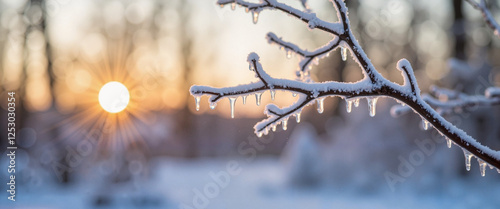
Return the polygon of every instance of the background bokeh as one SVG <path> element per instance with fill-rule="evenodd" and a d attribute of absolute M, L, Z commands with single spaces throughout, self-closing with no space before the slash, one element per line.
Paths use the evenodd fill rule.
<path fill-rule="evenodd" d="M 245 62 L 250 51 L 258 53 L 265 70 L 273 77 L 294 79 L 299 60 L 297 56 L 287 59 L 285 52 L 267 43 L 265 36 L 269 31 L 310 51 L 327 43 L 332 37 L 280 12 L 266 10 L 260 13 L 258 23 L 253 25 L 251 14 L 238 6 L 233 12 L 230 6 L 221 8 L 213 1 L 177 0 L 0 0 L 0 68 L 2 127 L 6 127 L 7 92 L 15 90 L 17 98 L 17 203 L 10 203 L 5 192 L 0 200 L 1 207 L 46 208 L 369 208 L 500 208 L 500 177 L 496 170 L 487 170 L 486 177 L 481 177 L 475 160 L 470 173 L 465 171 L 462 150 L 455 146 L 449 149 L 436 131 L 424 131 L 420 126 L 420 119 L 415 113 L 392 119 L 388 111 L 395 101 L 381 98 L 377 105 L 377 116 L 370 118 L 365 100 L 351 113 L 346 113 L 343 100 L 331 97 L 325 100 L 325 112 L 319 115 L 313 107 L 305 108 L 300 123 L 290 120 L 287 132 L 279 130 L 259 140 L 253 132 L 253 125 L 264 117 L 264 105 L 256 106 L 254 97 L 248 97 L 246 105 L 237 99 L 234 119 L 230 118 L 229 101 L 220 101 L 214 111 L 210 109 L 206 97 L 202 97 L 200 110 L 196 112 L 194 99 L 189 94 L 190 85 L 230 86 L 257 81 Z M 500 40 L 485 24 L 480 13 L 464 1 L 347 0 L 350 20 L 355 35 L 378 71 L 391 81 L 402 83 L 402 77 L 396 66 L 398 59 L 407 58 L 412 65 L 422 91 L 427 92 L 434 85 L 471 94 L 483 94 L 487 87 L 500 85 Z M 500 113 L 498 107 L 484 107 L 452 114 L 447 118 L 482 143 L 496 150 L 500 150 Z M 337 49 L 313 68 L 313 80 L 318 81 L 331 80 L 353 82 L 363 78 L 358 65 L 351 58 L 343 62 Z M 122 113 L 110 114 L 102 110 L 97 101 L 99 89 L 109 81 L 121 81 L 130 91 L 131 103 Z M 335 10 L 330 1 L 310 0 L 309 5 L 319 18 L 336 22 Z M 6 129 L 1 128 L 0 180 L 7 183 Z M 280 106 L 288 106 L 296 99 L 288 92 L 278 92 L 274 102 L 266 91 L 262 103 L 273 102 Z M 498 1 L 488 1 L 493 14 L 500 14 Z M 396 184 L 388 179 L 388 172 L 402 177 Z M 301 10 L 300 1 L 282 1 Z M 424 142 L 435 148 L 428 152 L 418 145 Z M 411 169 L 401 172 L 401 165 L 411 161 Z"/>

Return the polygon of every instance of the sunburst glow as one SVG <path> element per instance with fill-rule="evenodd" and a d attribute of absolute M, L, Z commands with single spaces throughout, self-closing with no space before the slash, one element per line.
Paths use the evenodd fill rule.
<path fill-rule="evenodd" d="M 126 86 L 119 82 L 113 81 L 105 84 L 100 90 L 98 99 L 101 106 L 105 111 L 112 113 L 117 113 L 125 109 L 128 104 L 130 99 L 130 95 L 128 90 Z"/>

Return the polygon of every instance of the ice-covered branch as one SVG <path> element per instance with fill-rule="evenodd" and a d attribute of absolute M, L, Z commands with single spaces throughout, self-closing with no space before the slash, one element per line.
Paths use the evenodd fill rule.
<path fill-rule="evenodd" d="M 329 53 L 337 48 L 340 44 L 340 39 L 337 37 L 333 38 L 330 42 L 323 46 L 311 52 L 300 48 L 296 45 L 292 43 L 288 42 L 282 40 L 282 38 L 278 38 L 275 34 L 271 32 L 267 34 L 267 38 L 269 43 L 274 44 L 272 43 L 279 45 L 280 49 L 284 49 L 286 53 L 287 58 L 290 58 L 292 55 L 294 53 L 302 57 L 299 63 L 299 70 L 297 75 L 300 79 L 305 81 L 309 79 L 309 70 L 311 70 L 313 64 L 318 64 L 320 59 L 329 55 Z M 341 51 L 344 62 L 346 58 L 346 50 L 343 46 Z"/>
<path fill-rule="evenodd" d="M 295 115 L 298 123 L 300 118 L 300 113 L 304 107 L 316 102 L 319 114 L 323 112 L 323 101 L 326 97 L 335 96 L 345 99 L 347 111 L 351 111 L 352 104 L 359 105 L 359 99 L 367 99 L 371 116 L 375 116 L 375 105 L 379 97 L 391 97 L 406 106 L 390 112 L 401 113 L 411 109 L 421 117 L 426 127 L 430 125 L 448 139 L 451 147 L 451 141 L 463 149 L 466 159 L 467 168 L 470 168 L 470 161 L 473 155 L 477 157 L 483 176 L 487 164 L 500 169 L 500 152 L 491 149 L 481 144 L 461 130 L 444 119 L 431 105 L 440 105 L 437 101 L 431 100 L 426 96 L 422 97 L 412 67 L 406 59 L 399 60 L 397 67 L 401 72 L 404 79 L 404 85 L 399 85 L 384 78 L 375 68 L 352 33 L 349 22 L 347 9 L 343 0 L 331 0 L 337 11 L 338 22 L 329 23 L 319 19 L 315 14 L 308 11 L 304 12 L 273 0 L 263 0 L 258 3 L 252 3 L 241 0 L 218 0 L 219 5 L 231 4 L 233 6 L 238 4 L 252 11 L 255 23 L 255 14 L 266 8 L 279 10 L 289 14 L 307 23 L 310 28 L 317 28 L 330 33 L 334 36 L 329 43 L 311 52 L 301 49 L 297 45 L 284 41 L 273 33 L 268 33 L 268 41 L 297 54 L 303 58 L 299 65 L 302 73 L 307 73 L 309 66 L 312 59 L 317 59 L 340 46 L 343 58 L 348 48 L 351 53 L 352 57 L 359 65 L 364 74 L 364 78 L 353 83 L 329 81 L 321 83 L 314 82 L 302 75 L 300 80 L 293 80 L 274 78 L 268 75 L 262 67 L 256 54 L 252 53 L 247 57 L 250 67 L 256 74 L 257 82 L 232 87 L 216 88 L 205 86 L 192 86 L 190 90 L 195 99 L 198 110 L 201 95 L 209 95 L 210 107 L 214 108 L 217 101 L 223 98 L 228 98 L 231 105 L 231 114 L 234 118 L 234 105 L 237 98 L 241 96 L 244 104 L 248 95 L 255 94 L 258 106 L 263 92 L 270 91 L 273 101 L 276 89 L 300 95 L 296 102 L 287 107 L 280 108 L 273 104 L 266 105 L 265 113 L 268 117 L 255 125 L 255 133 L 259 136 L 267 133 L 270 129 L 275 130 L 277 125 L 282 124 L 285 130 L 288 118 Z M 499 89 L 491 89 L 485 97 L 497 99 L 500 94 Z"/>
<path fill-rule="evenodd" d="M 469 4 L 473 6 L 473 7 L 481 12 L 484 19 L 488 26 L 493 30 L 495 35 L 499 37 L 500 37 L 500 26 L 495 20 L 493 16 L 489 10 L 488 9 L 486 4 L 486 0 L 481 0 L 478 2 L 477 2 L 474 0 L 466 0 Z"/>
<path fill-rule="evenodd" d="M 342 33 L 343 29 L 342 24 L 337 23 L 333 23 L 327 22 L 316 17 L 316 14 L 309 11 L 301 11 L 297 9 L 282 3 L 278 2 L 275 0 L 261 0 L 260 3 L 253 3 L 241 0 L 218 0 L 218 4 L 222 6 L 229 4 L 233 5 L 232 8 L 237 4 L 245 7 L 247 12 L 252 12 L 252 16 L 254 23 L 257 23 L 258 17 L 260 12 L 264 9 L 274 9 L 278 10 L 295 17 L 304 22 L 309 24 L 309 26 L 311 29 L 315 28 L 334 34 L 338 35 Z"/>

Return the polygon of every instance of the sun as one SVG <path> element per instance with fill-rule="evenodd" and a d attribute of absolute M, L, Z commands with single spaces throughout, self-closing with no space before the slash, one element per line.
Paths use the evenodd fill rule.
<path fill-rule="evenodd" d="M 100 89 L 98 99 L 101 106 L 104 110 L 110 113 L 116 113 L 120 112 L 126 108 L 129 103 L 130 97 L 129 91 L 126 86 L 121 83 L 116 81 L 112 81 L 107 83 Z"/>

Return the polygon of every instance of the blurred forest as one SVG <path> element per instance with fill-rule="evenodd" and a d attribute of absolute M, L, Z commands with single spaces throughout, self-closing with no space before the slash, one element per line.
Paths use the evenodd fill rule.
<path fill-rule="evenodd" d="M 106 185 L 137 181 L 154 176 L 156 159 L 210 159 L 242 157 L 238 146 L 254 137 L 253 125 L 263 118 L 263 105 L 256 106 L 252 97 L 245 105 L 237 101 L 235 120 L 229 117 L 229 102 L 220 102 L 214 110 L 209 109 L 206 97 L 202 98 L 201 110 L 197 112 L 188 90 L 192 84 L 212 85 L 218 87 L 246 83 L 256 78 L 247 70 L 246 56 L 253 51 L 258 51 L 265 68 L 278 77 L 293 78 L 298 61 L 295 57 L 287 60 L 284 52 L 266 43 L 265 34 L 270 31 L 305 48 L 312 49 L 325 43 L 331 37 L 315 30 L 309 31 L 306 25 L 283 14 L 267 11 L 260 15 L 258 24 L 252 24 L 251 17 L 240 8 L 233 12 L 229 7 L 220 8 L 214 1 L 154 0 L 141 1 L 125 0 L 0 0 L 0 93 L 3 102 L 9 91 L 15 91 L 18 99 L 17 108 L 19 184 L 37 188 L 46 181 L 59 185 L 71 185 L 83 180 L 87 174 L 96 172 L 103 183 L 92 201 L 96 204 L 106 204 Z M 353 31 L 376 68 L 389 80 L 402 83 L 403 79 L 396 69 L 396 62 L 403 57 L 411 62 L 421 89 L 425 92 L 433 85 L 471 94 L 483 94 L 487 87 L 500 85 L 500 40 L 485 24 L 480 13 L 462 0 L 433 1 L 381 0 L 346 1 Z M 270 142 L 257 155 L 282 159 L 291 185 L 308 186 L 322 184 L 350 187 L 348 182 L 357 182 L 363 192 L 378 191 L 385 187 L 384 171 L 397 169 L 399 162 L 397 156 L 406 156 L 417 147 L 413 140 L 436 137 L 435 131 L 424 132 L 419 126 L 420 118 L 412 114 L 397 118 L 390 118 L 389 109 L 396 102 L 386 99 L 379 101 L 377 117 L 369 119 L 367 104 L 362 104 L 350 114 L 346 113 L 343 99 L 326 99 L 324 114 L 318 114 L 314 108 L 306 108 L 300 124 L 291 121 L 287 131 L 278 131 L 267 137 Z M 479 174 L 464 170 L 462 152 L 458 149 L 446 149 L 442 142 L 435 152 L 415 174 L 418 188 L 443 190 L 443 178 L 467 179 Z M 500 114 L 498 106 L 465 111 L 447 118 L 483 144 L 500 151 Z M 356 81 L 362 78 L 361 70 L 354 60 L 343 61 L 339 53 L 331 55 L 313 69 L 315 81 Z M 97 97 L 100 87 L 110 81 L 120 81 L 130 89 L 131 101 L 124 113 L 112 115 L 99 108 Z M 335 21 L 334 9 L 329 1 L 309 1 L 310 7 L 326 20 Z M 275 103 L 281 106 L 289 104 L 295 98 L 278 91 Z M 489 1 L 489 7 L 500 21 L 499 1 Z M 1 129 L 0 146 L 4 152 L 7 143 L 5 129 Z M 495 185 L 499 184 L 497 173 L 486 176 Z M 300 1 L 288 1 L 290 5 L 300 8 Z M 2 115 L 6 115 L 6 103 L 2 102 Z M 263 104 L 272 101 L 266 92 Z M 7 178 L 7 173 L 1 172 L 2 180 Z M 144 199 L 154 203 L 156 199 Z M 0 124 L 5 127 L 6 119 Z"/>

